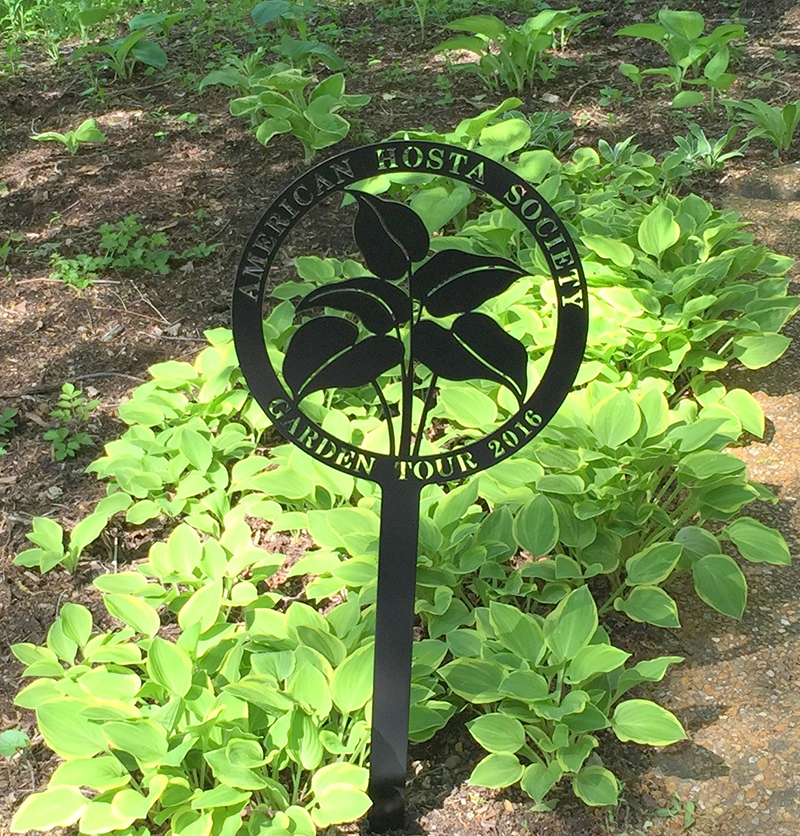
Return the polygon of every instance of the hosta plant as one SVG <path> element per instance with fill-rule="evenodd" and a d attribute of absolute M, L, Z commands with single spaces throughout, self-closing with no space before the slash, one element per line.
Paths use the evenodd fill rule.
<path fill-rule="evenodd" d="M 641 87 L 642 77 L 648 75 L 665 76 L 667 80 L 656 85 L 672 88 L 676 94 L 672 104 L 676 107 L 692 106 L 703 102 L 703 95 L 697 91 L 687 91 L 683 89 L 686 84 L 705 86 L 710 90 L 710 105 L 713 109 L 715 91 L 726 91 L 736 78 L 728 71 L 731 58 L 730 42 L 745 37 L 744 27 L 740 24 L 726 24 L 715 27 L 710 34 L 704 36 L 705 20 L 699 12 L 665 9 L 658 10 L 655 22 L 634 24 L 621 29 L 615 34 L 625 36 L 643 38 L 654 41 L 664 49 L 673 63 L 669 66 L 641 70 L 632 64 L 623 64 L 619 70 Z"/>
<path fill-rule="evenodd" d="M 502 88 L 518 93 L 537 79 L 547 80 L 554 77 L 559 66 L 570 65 L 569 61 L 553 54 L 560 32 L 562 49 L 569 33 L 575 31 L 584 20 L 599 13 L 581 14 L 574 8 L 562 11 L 547 9 L 528 19 L 519 27 L 510 27 L 494 15 L 478 15 L 459 19 L 447 24 L 447 28 L 469 34 L 456 36 L 437 45 L 432 51 L 439 52 L 466 51 L 478 56 L 478 62 L 454 65 L 478 73 L 488 86 L 496 90 Z"/>
<path fill-rule="evenodd" d="M 788 150 L 792 143 L 800 120 L 800 100 L 781 106 L 771 106 L 759 99 L 748 99 L 743 101 L 726 100 L 725 104 L 729 111 L 733 111 L 742 119 L 755 125 L 747 135 L 747 139 L 760 138 L 766 138 L 774 144 L 774 153 L 777 157 L 782 151 Z"/>
<path fill-rule="evenodd" d="M 44 791 L 27 797 L 12 820 L 13 833 L 76 825 L 79 833 L 139 834 L 141 826 L 177 834 L 198 832 L 314 836 L 318 828 L 362 817 L 370 805 L 366 789 L 374 613 L 353 595 L 325 616 L 299 601 L 281 609 L 282 595 L 258 589 L 282 563 L 284 557 L 255 546 L 241 510 L 227 514 L 221 538 L 203 541 L 187 523 L 177 527 L 165 543 L 156 543 L 138 570 L 102 576 L 95 581 L 107 611 L 121 626 L 98 631 L 87 608 L 65 603 L 43 646 L 18 644 L 12 649 L 33 681 L 17 696 L 17 704 L 35 711 L 44 740 L 63 760 Z M 451 717 L 454 707 L 433 697 L 441 689 L 432 673 L 442 654 L 417 653 L 413 714 L 422 714 L 415 739 L 426 740 Z"/>
<path fill-rule="evenodd" d="M 221 84 L 247 88 L 247 94 L 231 100 L 230 109 L 233 116 L 245 116 L 249 118 L 259 142 L 266 146 L 276 135 L 289 133 L 299 139 L 304 148 L 306 161 L 311 160 L 318 151 L 344 139 L 350 131 L 350 122 L 340 114 L 344 111 L 359 109 L 370 101 L 370 96 L 345 94 L 345 76 L 340 73 L 330 76 L 306 92 L 314 80 L 297 69 L 284 64 L 276 64 L 266 68 L 254 67 L 250 73 L 243 72 L 245 68 L 216 71 L 205 78 L 202 85 Z"/>
<path fill-rule="evenodd" d="M 99 143 L 106 142 L 108 138 L 98 126 L 94 117 L 84 120 L 74 131 L 68 131 L 63 134 L 53 131 L 32 134 L 31 139 L 38 141 L 56 141 L 61 143 L 72 155 L 76 154 L 81 145 L 88 143 Z"/>

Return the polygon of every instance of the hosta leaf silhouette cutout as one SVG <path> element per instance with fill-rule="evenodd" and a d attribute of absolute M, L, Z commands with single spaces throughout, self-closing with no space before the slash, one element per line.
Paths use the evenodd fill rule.
<path fill-rule="evenodd" d="M 413 346 L 414 358 L 421 362 L 437 375 L 449 380 L 487 379 L 508 387 L 520 401 L 520 392 L 526 388 L 526 367 L 519 368 L 519 349 L 525 354 L 525 348 L 513 338 L 508 336 L 493 320 L 478 314 L 472 314 L 473 318 L 479 316 L 481 321 L 467 323 L 463 328 L 470 342 L 463 340 L 452 331 L 445 328 L 430 320 L 422 320 L 415 328 Z M 493 348 L 487 352 L 484 347 L 484 355 L 489 354 L 493 358 L 501 344 L 497 337 L 498 330 L 504 339 L 517 344 L 518 348 L 511 349 L 515 359 L 507 364 L 514 369 L 500 371 L 491 362 L 469 349 L 478 336 L 482 340 L 487 334 Z M 496 330 L 487 331 L 483 319 L 491 323 Z M 509 350 L 511 343 L 503 341 L 504 350 Z"/>
<path fill-rule="evenodd" d="M 315 307 L 325 307 L 356 314 L 368 330 L 377 335 L 384 334 L 393 328 L 407 322 L 411 315 L 411 300 L 399 287 L 377 279 L 369 277 L 359 277 L 319 287 L 305 296 L 295 309 L 299 313 Z"/>
<path fill-rule="evenodd" d="M 411 296 L 420 301 L 433 316 L 441 317 L 456 313 L 465 313 L 503 292 L 518 278 L 527 272 L 512 262 L 501 257 L 467 253 L 459 250 L 444 250 L 437 253 L 418 269 L 411 277 Z"/>
<path fill-rule="evenodd" d="M 400 364 L 403 359 L 403 345 L 398 339 L 386 336 L 372 336 L 358 343 L 332 360 L 306 383 L 300 395 L 304 397 L 312 392 L 329 388 L 348 388 L 362 386 L 374 380 L 380 375 Z"/>
<path fill-rule="evenodd" d="M 495 320 L 481 313 L 468 313 L 459 317 L 452 325 L 452 332 L 464 345 L 484 363 L 498 372 L 521 404 L 524 399 L 527 387 L 527 374 L 528 358 L 526 350 L 521 342 L 508 334 Z"/>
<path fill-rule="evenodd" d="M 293 394 L 298 395 L 308 381 L 322 367 L 355 344 L 358 338 L 358 327 L 348 320 L 338 317 L 322 316 L 302 324 L 292 337 L 286 352 L 283 367 L 283 376 Z"/>
<path fill-rule="evenodd" d="M 374 336 L 357 343 L 358 329 L 355 324 L 343 318 L 322 316 L 304 323 L 293 336 L 287 350 L 283 369 L 284 379 L 294 395 L 299 400 L 316 391 L 332 387 L 347 388 L 365 385 L 401 362 L 403 358 L 403 345 L 399 340 L 385 336 Z"/>
<path fill-rule="evenodd" d="M 428 233 L 421 219 L 412 209 L 398 202 L 386 200 L 360 191 L 350 191 L 359 204 L 353 230 L 356 242 L 370 271 L 382 279 L 389 281 L 401 279 L 410 269 L 411 263 L 423 259 L 428 253 L 430 242 Z"/>

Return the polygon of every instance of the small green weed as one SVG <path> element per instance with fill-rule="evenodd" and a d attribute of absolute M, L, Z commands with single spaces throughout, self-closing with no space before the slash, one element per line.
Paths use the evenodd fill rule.
<path fill-rule="evenodd" d="M 18 414 L 18 410 L 14 408 L 8 408 L 0 413 L 0 456 L 5 455 L 6 451 L 3 436 L 10 434 L 13 429 L 17 426 L 15 419 Z"/>
<path fill-rule="evenodd" d="M 163 275 L 168 274 L 172 260 L 184 261 L 205 257 L 214 252 L 219 245 L 202 243 L 178 253 L 167 248 L 168 240 L 163 231 L 146 235 L 137 215 L 133 214 L 124 218 L 115 224 L 105 223 L 99 227 L 101 255 L 95 256 L 81 253 L 70 259 L 54 252 L 50 257 L 51 277 L 77 288 L 84 288 L 97 281 L 101 273 L 110 270 L 137 269 Z"/>
<path fill-rule="evenodd" d="M 82 391 L 67 381 L 62 386 L 57 405 L 48 415 L 59 422 L 60 426 L 47 430 L 43 435 L 44 440 L 51 442 L 54 460 L 59 461 L 74 457 L 82 447 L 93 445 L 93 441 L 86 432 L 77 430 L 77 426 L 88 421 L 90 414 L 99 404 L 99 400 L 87 400 Z"/>
<path fill-rule="evenodd" d="M 62 143 L 72 155 L 76 154 L 81 145 L 88 143 L 102 143 L 107 141 L 108 137 L 98 126 L 95 118 L 88 118 L 73 131 L 68 131 L 63 134 L 53 131 L 33 134 L 30 138 L 37 141 L 56 141 Z"/>
<path fill-rule="evenodd" d="M 609 107 L 618 104 L 628 103 L 634 99 L 630 96 L 625 95 L 623 91 L 616 88 L 606 86 L 601 88 L 598 103 L 601 107 Z"/>
<path fill-rule="evenodd" d="M 19 751 L 30 748 L 30 739 L 26 733 L 17 729 L 8 729 L 0 733 L 0 755 L 9 758 Z"/>

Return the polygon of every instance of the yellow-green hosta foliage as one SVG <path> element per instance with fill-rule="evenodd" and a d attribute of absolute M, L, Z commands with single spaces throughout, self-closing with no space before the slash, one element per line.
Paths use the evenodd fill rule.
<path fill-rule="evenodd" d="M 577 150 L 568 162 L 528 145 L 532 129 L 511 100 L 443 135 L 418 134 L 474 148 L 514 167 L 554 205 L 578 242 L 589 282 L 590 341 L 576 387 L 552 422 L 522 451 L 462 485 L 422 491 L 416 611 L 426 638 L 415 643 L 410 737 L 428 740 L 459 710 L 483 707 L 467 728 L 487 754 L 472 771 L 472 783 L 499 788 L 518 783 L 542 810 L 555 783 L 568 779 L 576 796 L 592 806 L 616 803 L 620 782 L 598 756 L 598 732 L 608 728 L 619 740 L 665 746 L 686 736 L 676 717 L 650 700 L 629 697 L 630 687 L 662 679 L 679 656 L 631 662 L 603 624 L 609 610 L 670 630 L 681 626 L 673 580 L 686 575 L 701 601 L 728 617 L 741 618 L 748 598 L 741 561 L 787 564 L 791 556 L 781 535 L 742 511 L 753 499 L 774 500 L 729 450 L 746 432 L 762 437 L 765 417 L 753 396 L 709 376 L 735 361 L 757 370 L 780 357 L 789 342 L 779 332 L 798 304 L 786 295 L 788 260 L 754 244 L 737 217 L 696 196 L 669 193 L 680 172 L 627 142 Z M 161 362 L 119 411 L 128 428 L 89 469 L 108 482 L 108 496 L 68 536 L 54 520 L 36 520 L 19 563 L 43 569 L 75 565 L 116 513 L 130 526 L 173 519 L 173 532 L 134 569 L 94 581 L 118 627 L 99 633 L 86 610 L 65 605 L 43 648 L 17 644 L 15 652 L 34 681 L 19 694 L 18 705 L 35 709 L 45 742 L 64 759 L 47 791 L 27 799 L 13 821 L 18 831 L 77 823 L 83 833 L 298 834 L 364 814 L 380 494 L 374 485 L 331 470 L 290 445 L 259 446 L 269 423 L 243 385 L 229 331 L 216 329 L 194 362 Z M 554 336 L 554 297 L 543 261 L 526 232 L 506 210 L 443 180 L 385 175 L 368 184 L 372 191 L 408 200 L 434 235 L 432 247 L 509 257 L 528 272 L 482 309 L 526 347 L 533 387 L 546 366 Z M 499 426 L 518 408 L 506 389 L 490 381 L 440 381 L 434 408 L 438 437 L 421 441 L 423 453 Z M 313 393 L 302 404 L 312 419 L 346 442 L 381 451 L 388 439 L 375 388 Z M 299 325 L 293 302 L 323 285 L 364 274 L 359 263 L 307 256 L 295 259 L 297 277 L 274 290 L 275 304 L 264 325 L 273 365 L 280 370 L 285 349 Z M 307 532 L 313 542 L 301 560 L 275 577 L 284 560 L 255 543 L 249 521 L 264 520 L 273 532 Z M 430 377 L 420 366 L 414 398 L 421 411 Z M 383 392 L 398 384 L 388 373 L 379 381 Z"/>
<path fill-rule="evenodd" d="M 108 612 L 123 625 L 106 633 L 95 628 L 89 609 L 66 603 L 48 633 L 46 646 L 15 644 L 14 653 L 26 666 L 24 675 L 36 679 L 17 696 L 17 704 L 34 710 L 45 743 L 63 759 L 44 792 L 29 796 L 16 813 L 11 828 L 18 833 L 77 824 L 80 833 L 144 833 L 137 821 L 152 829 L 167 825 L 171 833 L 313 834 L 327 825 L 357 819 L 368 810 L 366 759 L 371 698 L 374 615 L 354 593 L 326 617 L 297 600 L 280 611 L 281 595 L 256 591 L 259 579 L 272 574 L 283 558 L 253 546 L 242 514 L 231 512 L 220 541 L 202 540 L 190 526 L 181 523 L 164 543 L 156 543 L 140 570 L 102 576 L 95 581 Z M 427 697 L 439 689 L 429 664 L 415 675 L 416 700 L 411 714 L 424 713 L 417 739 L 425 739 L 449 720 L 453 706 Z M 248 581 L 237 580 L 247 569 Z"/>

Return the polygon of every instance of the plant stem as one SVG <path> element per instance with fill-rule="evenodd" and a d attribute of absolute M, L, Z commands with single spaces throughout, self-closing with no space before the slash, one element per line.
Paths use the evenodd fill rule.
<path fill-rule="evenodd" d="M 413 320 L 409 324 L 407 362 L 403 368 L 402 383 L 401 424 L 400 442 L 398 454 L 402 457 L 409 457 L 411 449 L 411 427 L 413 407 L 413 391 L 414 371 L 413 348 L 413 335 L 414 325 Z M 410 282 L 410 268 L 409 270 L 409 284 Z"/>
<path fill-rule="evenodd" d="M 419 455 L 420 446 L 424 433 L 428 412 L 431 406 L 433 393 L 439 376 L 435 372 L 432 376 L 425 398 L 423 409 L 417 431 L 414 445 L 413 456 Z"/>
<path fill-rule="evenodd" d="M 375 378 L 372 383 L 381 405 L 388 428 L 389 442 L 389 451 L 390 455 L 396 455 L 396 443 L 393 422 L 388 403 L 382 391 Z"/>

